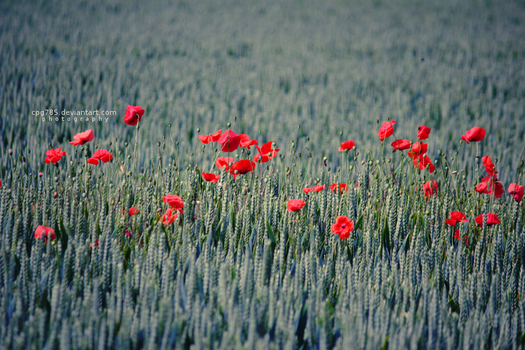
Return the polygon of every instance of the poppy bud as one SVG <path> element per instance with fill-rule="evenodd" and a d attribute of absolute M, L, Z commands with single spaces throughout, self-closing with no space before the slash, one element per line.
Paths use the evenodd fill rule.
<path fill-rule="evenodd" d="M 53 195 L 53 198 L 57 198 L 58 196 L 58 192 L 55 191 Z"/>
<path fill-rule="evenodd" d="M 196 132 L 197 130 L 197 133 L 200 133 L 200 128 L 197 128 Z M 160 142 L 159 143 L 160 145 Z"/>
<path fill-rule="evenodd" d="M 9 149 L 8 153 L 9 151 L 9 155 L 12 155 L 13 153 L 12 149 Z"/>
<path fill-rule="evenodd" d="M 230 126 L 231 128 L 231 124 L 229 121 L 227 124 L 228 129 Z"/>

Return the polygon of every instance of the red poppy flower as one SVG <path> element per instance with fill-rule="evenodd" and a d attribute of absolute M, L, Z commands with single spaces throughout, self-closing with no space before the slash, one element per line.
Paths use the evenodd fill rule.
<path fill-rule="evenodd" d="M 426 197 L 428 197 L 435 193 L 437 197 L 438 191 L 438 185 L 436 180 L 431 180 L 427 182 L 426 182 L 423 187 L 424 195 Z"/>
<path fill-rule="evenodd" d="M 99 239 L 96 239 L 96 243 L 95 241 L 96 244 L 96 247 L 99 247 Z M 90 244 L 90 248 L 93 248 L 93 244 L 91 242 Z"/>
<path fill-rule="evenodd" d="M 342 192 L 347 190 L 348 186 L 345 184 L 339 184 L 339 192 L 342 193 Z M 332 192 L 336 193 L 337 185 L 337 183 L 335 183 L 331 185 L 330 184 L 329 189 L 333 191 Z"/>
<path fill-rule="evenodd" d="M 262 147 L 256 146 L 260 154 L 265 154 L 269 153 L 273 150 L 272 147 L 273 141 L 269 141 L 261 146 Z"/>
<path fill-rule="evenodd" d="M 481 181 L 475 188 L 476 192 L 480 193 L 481 194 L 489 194 L 489 193 L 496 198 L 500 198 L 504 192 L 504 188 L 502 183 L 497 180 L 497 176 L 492 177 L 483 177 Z"/>
<path fill-rule="evenodd" d="M 184 206 L 184 203 L 181 197 L 177 195 L 168 195 L 162 197 L 164 201 L 166 204 L 170 205 L 171 208 L 177 209 L 182 212 L 181 208 L 185 207 Z"/>
<path fill-rule="evenodd" d="M 178 214 L 174 208 L 168 208 L 164 214 L 161 219 L 163 224 L 165 225 L 169 225 L 173 223 L 176 219 Z"/>
<path fill-rule="evenodd" d="M 139 213 L 140 209 L 139 209 L 135 207 L 130 207 L 128 211 L 128 215 L 131 216 L 135 215 Z M 127 212 L 124 210 L 122 210 L 122 213 L 124 214 Z"/>
<path fill-rule="evenodd" d="M 390 121 L 392 122 L 387 122 L 383 123 L 379 130 L 377 134 L 378 135 L 381 142 L 382 142 L 387 138 L 393 134 L 393 125 L 397 123 L 396 122 L 395 120 Z"/>
<path fill-rule="evenodd" d="M 470 143 L 468 142 L 478 142 L 483 140 L 485 136 L 486 132 L 484 128 L 478 127 L 474 127 L 466 132 L 466 135 L 461 136 L 462 139 L 468 144 Z"/>
<path fill-rule="evenodd" d="M 405 150 L 410 148 L 411 146 L 411 144 L 409 140 L 404 139 L 400 139 L 395 141 L 390 145 L 394 148 L 394 152 L 396 152 L 398 150 Z"/>
<path fill-rule="evenodd" d="M 349 237 L 350 236 L 350 232 L 353 231 L 354 227 L 354 222 L 350 220 L 349 219 L 348 217 L 344 216 L 341 216 L 337 217 L 335 222 L 331 227 L 333 233 L 339 235 L 340 239 L 345 239 Z"/>
<path fill-rule="evenodd" d="M 131 216 L 135 215 L 139 213 L 140 209 L 139 209 L 135 207 L 131 207 L 128 211 L 128 214 Z"/>
<path fill-rule="evenodd" d="M 524 186 L 514 183 L 513 183 L 509 185 L 508 192 L 518 203 L 522 200 L 524 196 L 525 190 Z"/>
<path fill-rule="evenodd" d="M 454 211 L 450 213 L 450 218 L 446 220 L 446 223 L 450 225 L 451 226 L 455 226 L 457 222 L 467 222 L 468 220 L 464 214 L 458 211 Z"/>
<path fill-rule="evenodd" d="M 350 150 L 354 148 L 355 146 L 355 142 L 352 140 L 348 140 L 342 143 L 341 144 L 338 150 L 341 152 L 345 150 Z"/>
<path fill-rule="evenodd" d="M 272 150 L 270 153 L 266 154 L 259 154 L 255 155 L 254 160 L 257 163 L 265 163 L 276 156 L 277 152 L 276 150 Z"/>
<path fill-rule="evenodd" d="M 421 155 L 413 158 L 413 163 L 415 167 L 421 169 L 419 170 L 424 170 L 428 167 L 429 172 L 432 173 L 435 171 L 435 166 L 431 163 L 431 159 L 428 156 L 424 155 L 425 156 Z"/>
<path fill-rule="evenodd" d="M 40 239 L 44 238 L 44 243 L 47 243 L 47 240 L 49 237 L 52 242 L 56 237 L 55 233 L 54 235 L 54 230 L 51 228 L 40 225 L 36 228 L 34 235 L 35 239 Z"/>
<path fill-rule="evenodd" d="M 61 147 L 56 148 L 58 149 L 51 149 L 46 152 L 45 164 L 46 163 L 48 164 L 53 163 L 57 163 L 61 158 L 62 157 L 66 155 L 66 152 L 61 151 Z"/>
<path fill-rule="evenodd" d="M 259 141 L 255 140 L 250 140 L 250 137 L 246 134 L 241 134 L 239 135 L 240 139 L 240 146 L 243 147 L 250 149 L 252 145 L 257 145 Z"/>
<path fill-rule="evenodd" d="M 477 185 L 475 187 L 475 191 L 479 193 L 480 194 L 486 194 L 490 193 L 490 191 L 488 187 L 489 183 L 489 182 L 491 179 L 491 177 L 484 177 L 481 182 Z"/>
<path fill-rule="evenodd" d="M 128 105 L 126 111 L 124 119 L 125 123 L 132 126 L 138 125 L 136 124 L 141 121 L 141 119 L 145 112 L 142 108 L 141 106 L 134 106 Z"/>
<path fill-rule="evenodd" d="M 462 239 L 460 235 L 460 230 L 458 229 L 456 229 L 453 237 L 457 239 L 459 242 Z M 462 238 L 464 238 L 465 242 L 467 245 L 471 243 L 469 241 L 467 235 L 466 235 Z"/>
<path fill-rule="evenodd" d="M 239 146 L 241 140 L 239 136 L 235 133 L 229 129 L 223 133 L 220 137 L 218 141 L 218 143 L 222 145 L 221 148 L 223 152 L 232 152 L 236 150 Z"/>
<path fill-rule="evenodd" d="M 200 135 L 198 136 L 200 140 L 203 144 L 207 144 L 211 142 L 215 142 L 220 138 L 221 134 L 221 130 L 218 130 L 218 131 L 210 135 Z"/>
<path fill-rule="evenodd" d="M 93 140 L 94 138 L 94 134 L 93 130 L 90 129 L 83 132 L 79 133 L 78 133 L 73 137 L 74 141 L 71 141 L 70 144 L 75 145 L 82 145 Z"/>
<path fill-rule="evenodd" d="M 305 201 L 297 199 L 291 199 L 293 200 L 289 200 L 287 204 L 288 210 L 290 212 L 294 212 L 300 210 L 306 203 Z"/>
<path fill-rule="evenodd" d="M 113 157 L 114 156 L 105 149 L 99 149 L 94 153 L 92 157 L 88 159 L 88 163 L 96 165 L 98 164 L 100 160 L 105 163 L 110 162 Z"/>
<path fill-rule="evenodd" d="M 498 218 L 496 214 L 491 213 L 487 213 L 487 226 L 490 226 L 501 223 Z M 475 220 L 478 225 L 482 226 L 483 214 L 480 214 Z"/>
<path fill-rule="evenodd" d="M 423 140 L 427 139 L 431 130 L 431 129 L 425 126 L 426 125 L 422 125 L 418 127 L 418 138 L 419 140 Z"/>
<path fill-rule="evenodd" d="M 410 157 L 410 155 L 415 156 L 420 156 L 426 154 L 428 150 L 428 144 L 426 144 L 421 141 L 416 141 L 412 146 L 412 153 L 409 154 Z"/>
<path fill-rule="evenodd" d="M 483 164 L 487 173 L 491 176 L 493 176 L 498 173 L 495 169 L 495 165 L 492 162 L 491 158 L 487 156 L 483 156 L 482 159 Z"/>
<path fill-rule="evenodd" d="M 272 141 L 265 143 L 262 147 L 256 146 L 259 152 L 259 154 L 254 157 L 254 161 L 257 162 L 265 163 L 276 156 L 277 152 L 281 149 L 273 149 L 271 148 L 273 143 L 273 141 Z"/>
<path fill-rule="evenodd" d="M 218 181 L 220 177 L 220 174 L 214 175 L 216 174 L 210 173 L 206 173 L 202 172 L 202 175 L 205 180 L 213 183 L 219 182 Z"/>
<path fill-rule="evenodd" d="M 232 164 L 233 160 L 233 158 L 231 157 L 218 157 L 215 163 L 218 169 L 221 170 L 229 171 L 230 165 Z"/>
<path fill-rule="evenodd" d="M 451 226 L 455 226 L 457 222 L 456 220 L 452 219 L 448 218 L 450 219 L 446 219 L 446 223 Z"/>
<path fill-rule="evenodd" d="M 209 144 L 210 140 L 211 142 L 211 137 L 208 135 L 199 135 L 198 138 L 200 139 L 201 143 L 205 144 Z"/>
<path fill-rule="evenodd" d="M 127 237 L 131 237 L 132 235 L 132 234 L 128 229 L 127 231 L 126 229 L 125 234 Z"/>
<path fill-rule="evenodd" d="M 211 139 L 212 142 L 216 142 L 220 139 L 221 135 L 221 133 L 222 129 L 221 129 L 216 132 L 210 135 Z"/>
<path fill-rule="evenodd" d="M 255 169 L 256 165 L 256 163 L 255 162 L 248 159 L 244 159 L 236 162 L 232 164 L 229 170 L 230 174 L 235 178 L 237 174 L 238 175 L 245 174 L 251 172 Z"/>
<path fill-rule="evenodd" d="M 319 192 L 325 189 L 326 187 L 326 185 L 317 185 L 311 188 L 303 188 L 303 192 L 305 193 L 314 192 Z"/>

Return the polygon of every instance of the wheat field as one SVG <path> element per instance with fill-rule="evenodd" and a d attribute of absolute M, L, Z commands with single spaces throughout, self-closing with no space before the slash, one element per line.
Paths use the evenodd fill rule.
<path fill-rule="evenodd" d="M 525 210 L 521 197 L 508 187 L 524 184 L 525 116 L 525 4 L 521 1 L 346 1 L 342 0 L 230 1 L 6 1 L 0 2 L 0 349 L 497 349 L 518 349 L 525 345 Z M 230 146 L 234 139 L 212 141 L 210 135 L 220 129 L 223 139 L 229 130 L 269 147 Z M 419 137 L 426 151 L 414 150 L 421 124 L 431 129 L 427 139 Z M 381 142 L 377 131 L 391 121 L 397 122 Z M 406 139 L 410 149 L 393 152 L 393 141 Z M 346 139 L 356 142 L 352 149 L 338 151 Z M 467 133 L 475 127 L 484 128 L 483 137 Z M 423 167 L 413 166 L 420 155 L 428 157 Z M 71 145 L 86 130 L 94 135 Z M 140 106 L 141 112 L 126 113 L 130 106 Z M 452 222 L 454 211 L 464 215 Z"/>

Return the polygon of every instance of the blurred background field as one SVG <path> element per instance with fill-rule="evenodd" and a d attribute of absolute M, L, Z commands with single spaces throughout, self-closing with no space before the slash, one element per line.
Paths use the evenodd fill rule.
<path fill-rule="evenodd" d="M 525 144 L 525 3 L 510 1 L 369 1 L 306 1 L 125 1 L 2 1 L 0 9 L 0 154 L 5 155 L 8 148 L 27 157 L 31 168 L 41 170 L 49 141 L 57 148 L 79 131 L 94 129 L 98 147 L 123 150 L 125 141 L 133 142 L 135 128 L 123 124 L 126 105 L 141 105 L 146 111 L 140 130 L 141 161 L 157 159 L 156 143 L 165 139 L 167 150 L 162 157 L 173 158 L 176 151 L 175 142 L 180 141 L 180 157 L 189 161 L 193 152 L 202 166 L 209 168 L 212 152 L 201 154 L 196 128 L 206 133 L 227 129 L 228 121 L 236 133 L 246 133 L 261 143 L 272 140 L 286 153 L 291 140 L 296 140 L 298 151 L 313 156 L 302 167 L 318 173 L 325 155 L 329 164 L 338 167 L 340 160 L 337 150 L 340 140 L 353 139 L 362 155 L 369 151 L 376 155 L 382 151 L 377 139 L 378 121 L 397 120 L 395 136 L 415 140 L 418 126 L 424 124 L 432 128 L 429 143 L 429 155 L 434 161 L 440 147 L 448 154 L 458 147 L 461 135 L 475 125 L 487 129 L 487 138 L 480 146 L 480 153 L 498 159 L 501 180 L 507 184 L 515 174 L 520 151 Z M 107 110 L 118 112 L 106 122 L 44 122 L 30 112 L 48 109 L 64 110 Z M 471 152 L 462 152 L 459 168 L 468 168 Z"/>

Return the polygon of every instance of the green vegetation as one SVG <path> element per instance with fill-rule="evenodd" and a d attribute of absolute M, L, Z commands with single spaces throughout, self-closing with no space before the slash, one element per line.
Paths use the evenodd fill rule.
<path fill-rule="evenodd" d="M 520 2 L 475 1 L 422 3 L 415 1 L 361 3 L 352 1 L 178 2 L 1 2 L 0 12 L 0 284 L 0 349 L 158 349 L 342 349 L 511 348 L 525 345 L 525 208 L 508 193 L 510 183 L 524 184 L 522 155 L 525 129 L 525 9 Z M 215 166 L 216 157 L 231 155 L 234 161 L 255 157 L 255 147 L 224 154 L 215 142 L 204 146 L 197 136 L 231 128 L 263 144 L 275 140 L 278 156 L 235 179 Z M 437 169 L 432 173 L 416 169 L 404 151 L 392 152 L 394 138 L 416 141 L 418 125 L 431 127 L 427 154 Z M 491 156 L 505 191 L 499 199 L 473 189 L 488 174 L 479 157 Z M 168 207 L 161 197 L 178 194 L 185 203 L 174 222 L 166 225 L 161 222 Z M 355 223 L 349 239 L 340 239 L 330 228 L 343 214 Z M 62 119 L 62 111 L 117 111 L 100 119 Z M 146 112 L 136 128 L 123 122 L 127 105 L 142 106 Z M 487 129 L 484 140 L 466 146 L 460 136 L 476 125 Z M 395 134 L 381 143 L 376 132 L 386 120 L 396 120 Z M 107 149 L 114 159 L 96 165 L 86 162 L 98 149 Z M 92 128 L 95 139 L 83 145 L 70 145 L 74 135 Z M 67 153 L 57 163 L 45 164 L 46 151 L 60 147 Z M 469 220 L 451 227 L 446 222 L 453 210 L 463 212 Z M 475 218 L 494 212 L 501 223 L 477 225 Z M 295 213 L 287 210 L 288 200 L 303 199 L 307 204 Z M 35 238 L 39 226 L 52 228 L 56 237 Z M 355 149 L 338 153 L 341 141 L 355 140 Z M 217 184 L 205 181 L 201 172 L 222 174 Z M 437 180 L 438 191 L 425 196 L 424 184 Z M 50 109 L 60 114 L 59 120 L 35 114 Z M 349 185 L 339 194 L 327 188 L 336 182 Z M 320 184 L 327 189 L 306 194 L 302 189 Z M 131 206 L 140 209 L 136 215 L 127 215 Z M 469 239 L 455 239 L 455 230 Z"/>

